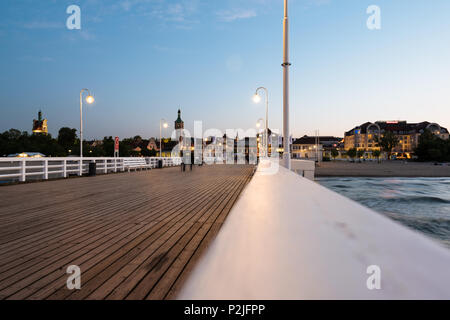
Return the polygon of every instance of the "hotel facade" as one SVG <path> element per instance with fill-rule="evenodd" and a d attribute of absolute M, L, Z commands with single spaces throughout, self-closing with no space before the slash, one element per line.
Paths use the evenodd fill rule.
<path fill-rule="evenodd" d="M 294 140 L 292 144 L 292 159 L 313 159 L 317 161 L 322 161 L 324 157 L 331 158 L 331 150 L 334 149 L 338 150 L 341 146 L 343 139 L 338 137 L 330 136 L 309 136 L 305 135 L 305 136 Z"/>
<path fill-rule="evenodd" d="M 449 131 L 445 128 L 436 123 L 425 122 L 417 123 L 409 123 L 406 121 L 378 121 L 374 123 L 367 122 L 350 130 L 350 131 L 345 132 L 344 143 L 344 148 L 346 151 L 353 148 L 366 151 L 370 154 L 373 150 L 380 150 L 376 140 L 378 136 L 382 136 L 389 131 L 398 137 L 399 143 L 393 150 L 393 155 L 401 157 L 410 158 L 415 149 L 418 145 L 421 134 L 426 130 L 428 130 L 437 136 L 444 140 L 449 139 Z"/>

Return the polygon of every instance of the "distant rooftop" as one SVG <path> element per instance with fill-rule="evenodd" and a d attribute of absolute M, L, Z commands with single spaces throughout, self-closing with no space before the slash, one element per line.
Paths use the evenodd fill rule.
<path fill-rule="evenodd" d="M 349 136 L 354 135 L 357 130 L 361 134 L 366 134 L 369 126 L 371 126 L 370 130 L 377 130 L 376 125 L 378 125 L 383 133 L 385 131 L 390 131 L 396 133 L 402 134 L 417 133 L 421 133 L 426 129 L 435 126 L 441 134 L 449 133 L 447 128 L 442 127 L 437 124 L 426 121 L 418 123 L 409 123 L 406 121 L 378 121 L 374 123 L 367 122 L 350 130 L 345 133 L 345 136 Z"/>

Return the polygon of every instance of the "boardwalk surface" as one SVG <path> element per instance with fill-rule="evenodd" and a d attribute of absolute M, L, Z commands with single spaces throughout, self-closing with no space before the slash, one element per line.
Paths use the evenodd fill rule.
<path fill-rule="evenodd" d="M 239 195 L 252 176 L 253 166 L 218 166 L 195 167 L 193 172 L 181 173 L 179 168 L 127 173 L 0 187 L 0 299 L 168 299 L 173 298 L 200 255 L 217 233 Z M 66 270 L 71 264 L 81 268 L 81 289 L 70 291 L 66 285 L 67 277 Z"/>

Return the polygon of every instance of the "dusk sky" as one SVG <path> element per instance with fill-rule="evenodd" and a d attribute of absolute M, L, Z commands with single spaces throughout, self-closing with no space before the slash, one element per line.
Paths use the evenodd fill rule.
<path fill-rule="evenodd" d="M 282 38 L 283 0 L 1 0 L 0 5 L 0 132 L 13 128 L 31 131 L 32 122 L 40 108 L 49 122 L 49 130 L 54 136 L 63 125 L 79 129 L 79 90 L 88 87 L 96 98 L 96 103 L 84 109 L 85 139 L 113 136 L 127 137 L 140 135 L 146 138 L 159 135 L 159 119 L 166 118 L 172 128 L 179 107 L 187 129 L 192 129 L 194 120 L 202 120 L 205 128 L 254 128 L 257 119 L 265 116 L 264 103 L 254 104 L 251 97 L 258 86 L 266 86 L 270 92 L 270 127 L 282 129 Z M 295 138 L 318 130 L 323 135 L 343 136 L 343 132 L 367 121 L 386 120 L 431 121 L 450 129 L 450 0 L 290 0 L 291 80 L 291 130 Z M 81 30 L 67 30 L 67 7 L 73 3 L 81 7 Z M 381 9 L 381 30 L 369 30 L 366 25 L 368 17 L 366 10 L 369 5 L 378 5 Z"/>

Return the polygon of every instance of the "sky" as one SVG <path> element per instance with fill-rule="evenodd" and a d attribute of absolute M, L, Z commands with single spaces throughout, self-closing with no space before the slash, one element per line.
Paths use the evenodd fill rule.
<path fill-rule="evenodd" d="M 1 0 L 0 8 L 0 132 L 14 128 L 31 132 L 32 121 L 40 109 L 48 120 L 50 132 L 55 135 L 62 126 L 79 128 L 79 91 L 88 87 L 97 101 L 84 108 L 84 135 L 88 140 L 108 136 L 131 137 L 137 135 L 147 138 L 159 135 L 159 120 L 164 117 L 172 127 L 179 107 L 187 129 L 192 130 L 195 120 L 203 121 L 203 129 L 254 128 L 258 119 L 265 116 L 264 96 L 261 103 L 254 104 L 252 97 L 257 87 L 264 86 L 269 90 L 269 128 L 282 130 L 282 43 L 283 0 Z M 313 135 L 316 129 L 323 135 L 343 136 L 344 132 L 363 122 L 383 120 L 431 121 L 450 129 L 450 0 L 290 0 L 290 123 L 293 136 Z M 69 30 L 65 24 L 69 16 L 66 11 L 71 4 L 81 7 L 81 30 Z M 381 30 L 369 30 L 366 23 L 370 15 L 366 11 L 370 5 L 377 5 L 381 11 Z"/>

